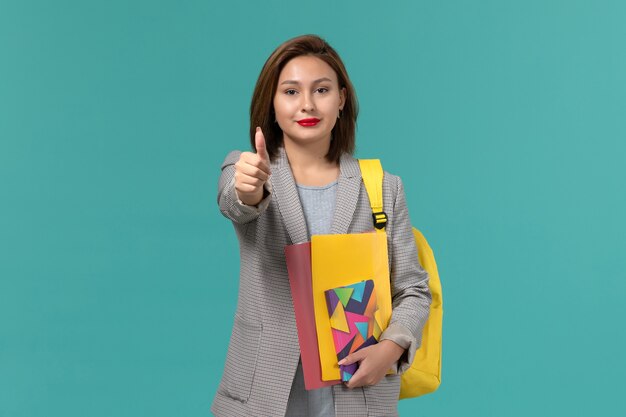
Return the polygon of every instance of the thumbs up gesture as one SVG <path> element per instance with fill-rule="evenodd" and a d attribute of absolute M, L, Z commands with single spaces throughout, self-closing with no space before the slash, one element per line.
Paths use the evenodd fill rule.
<path fill-rule="evenodd" d="M 239 160 L 235 165 L 235 189 L 240 200 L 246 205 L 255 206 L 263 199 L 263 188 L 270 175 L 270 159 L 266 147 L 264 136 L 260 127 L 256 127 L 255 142 L 256 153 L 250 152 L 245 152 L 241 153 Z"/>

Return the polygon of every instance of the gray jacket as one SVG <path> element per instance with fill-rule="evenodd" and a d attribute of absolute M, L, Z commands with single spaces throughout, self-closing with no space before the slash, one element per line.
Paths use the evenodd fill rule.
<path fill-rule="evenodd" d="M 234 185 L 234 165 L 239 159 L 240 151 L 232 151 L 224 161 L 218 187 L 218 201 L 221 212 L 233 222 L 240 246 L 240 281 L 237 307 L 223 375 L 211 409 L 216 416 L 261 416 L 265 417 L 284 416 L 300 353 L 293 307 L 284 253 L 284 246 L 307 241 L 307 226 L 285 150 L 281 147 L 279 155 L 271 164 L 271 176 L 266 186 L 270 194 L 255 207 L 243 205 L 237 197 Z M 390 339 L 407 349 L 397 365 L 397 374 L 384 377 L 377 385 L 350 389 L 341 384 L 333 386 L 336 416 L 396 416 L 401 373 L 408 368 L 421 341 L 421 333 L 428 316 L 431 297 L 428 287 L 428 276 L 419 263 L 401 179 L 385 172 L 383 186 L 384 210 L 388 216 L 387 228 L 393 311 L 389 327 L 381 334 L 381 339 Z M 331 233 L 358 233 L 373 229 L 371 209 L 357 160 L 345 153 L 341 158 L 335 209 Z"/>

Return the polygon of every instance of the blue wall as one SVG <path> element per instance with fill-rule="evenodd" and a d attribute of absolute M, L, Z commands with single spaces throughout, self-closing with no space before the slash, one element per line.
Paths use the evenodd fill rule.
<path fill-rule="evenodd" d="M 380 157 L 386 169 L 403 177 L 413 223 L 426 233 L 438 258 L 445 298 L 443 384 L 435 395 L 400 402 L 402 416 L 564 416 L 625 415 L 621 386 L 626 373 L 624 324 L 626 285 L 626 193 L 624 189 L 626 145 L 626 5 L 620 1 L 469 1 L 315 2 L 108 1 L 0 1 L 0 417 L 43 416 L 206 416 L 217 386 L 225 356 L 237 296 L 238 248 L 231 224 L 217 211 L 216 190 L 220 164 L 228 150 L 248 148 L 248 108 L 254 83 L 267 56 L 281 42 L 299 34 L 316 33 L 326 38 L 343 56 L 360 101 L 357 157 Z"/>

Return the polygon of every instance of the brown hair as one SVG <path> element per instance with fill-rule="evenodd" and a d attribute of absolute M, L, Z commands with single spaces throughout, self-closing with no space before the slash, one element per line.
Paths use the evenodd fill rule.
<path fill-rule="evenodd" d="M 260 126 L 264 134 L 268 153 L 272 159 L 278 154 L 278 150 L 282 145 L 283 134 L 279 125 L 274 122 L 275 116 L 273 101 L 281 71 L 290 60 L 299 56 L 308 55 L 316 57 L 327 63 L 336 73 L 338 80 L 339 88 L 346 88 L 345 103 L 340 117 L 337 121 L 332 131 L 332 139 L 326 159 L 332 162 L 339 162 L 342 153 L 346 151 L 350 154 L 354 153 L 356 121 L 358 113 L 358 104 L 355 92 L 344 65 L 336 51 L 323 39 L 316 35 L 302 35 L 289 40 L 280 45 L 270 56 L 265 63 L 258 78 L 252 98 L 250 109 L 250 139 L 253 150 L 255 146 L 255 136 L 256 126 Z"/>

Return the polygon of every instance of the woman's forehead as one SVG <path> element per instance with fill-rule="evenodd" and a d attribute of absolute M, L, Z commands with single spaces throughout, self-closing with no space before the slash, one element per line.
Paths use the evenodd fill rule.
<path fill-rule="evenodd" d="M 334 70 L 325 62 L 319 58 L 312 56 L 300 56 L 289 60 L 282 70 L 279 77 L 278 84 L 303 84 L 327 81 L 333 82 L 337 82 L 337 76 Z"/>

